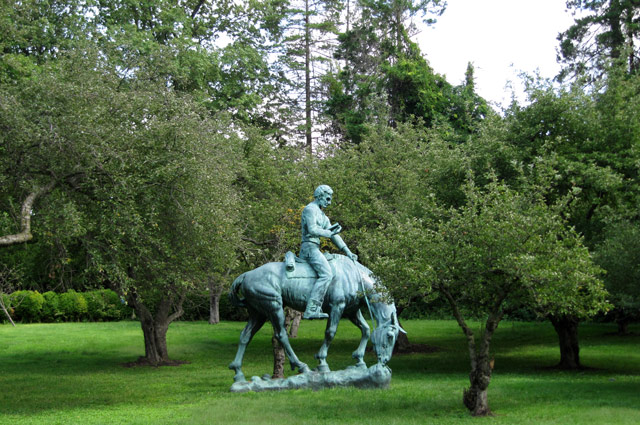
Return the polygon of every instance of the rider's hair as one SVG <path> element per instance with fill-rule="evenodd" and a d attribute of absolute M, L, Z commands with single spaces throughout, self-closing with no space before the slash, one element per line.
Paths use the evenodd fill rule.
<path fill-rule="evenodd" d="M 314 198 L 317 199 L 324 195 L 325 193 L 332 194 L 333 190 L 327 185 L 320 185 L 315 189 L 314 194 Z"/>

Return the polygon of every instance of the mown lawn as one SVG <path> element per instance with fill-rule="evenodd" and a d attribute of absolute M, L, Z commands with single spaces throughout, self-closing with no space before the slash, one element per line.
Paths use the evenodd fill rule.
<path fill-rule="evenodd" d="M 582 324 L 580 331 L 583 363 L 592 369 L 580 372 L 562 372 L 550 368 L 558 359 L 556 336 L 550 324 L 502 322 L 494 340 L 495 369 L 489 392 L 490 404 L 497 416 L 486 418 L 471 418 L 461 403 L 462 390 L 468 383 L 468 363 L 464 338 L 454 321 L 403 321 L 412 342 L 437 346 L 441 350 L 431 353 L 395 356 L 389 364 L 393 371 L 392 387 L 387 390 L 334 389 L 315 392 L 304 390 L 275 393 L 232 394 L 228 391 L 234 374 L 226 368 L 234 356 L 238 337 L 244 323 L 224 323 L 214 326 L 203 323 L 174 323 L 169 330 L 169 348 L 172 358 L 190 362 L 178 367 L 146 368 L 126 368 L 121 365 L 134 360 L 143 352 L 142 334 L 137 322 L 17 325 L 0 325 L 0 424 L 373 424 L 636 424 L 640 423 L 640 327 L 631 327 L 634 335 L 623 337 L 612 335 L 615 326 L 604 324 Z M 266 326 L 256 336 L 245 357 L 245 376 L 262 375 L 271 371 L 270 327 Z M 359 339 L 359 331 L 348 322 L 342 322 L 330 352 L 329 363 L 336 370 L 352 363 L 350 356 Z M 293 344 L 300 358 L 311 365 L 323 334 L 323 322 L 304 322 Z M 373 355 L 368 352 L 366 362 L 373 363 Z"/>

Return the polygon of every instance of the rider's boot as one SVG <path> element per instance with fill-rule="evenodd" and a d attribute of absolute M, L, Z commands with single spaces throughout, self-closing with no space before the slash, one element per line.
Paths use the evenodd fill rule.
<path fill-rule="evenodd" d="M 316 300 L 310 299 L 307 304 L 306 309 L 302 317 L 305 319 L 325 319 L 329 317 L 326 313 L 322 312 L 322 303 Z"/>

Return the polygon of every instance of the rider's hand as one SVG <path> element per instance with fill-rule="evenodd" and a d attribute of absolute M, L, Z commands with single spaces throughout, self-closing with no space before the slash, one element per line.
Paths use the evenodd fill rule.
<path fill-rule="evenodd" d="M 342 230 L 342 229 L 341 225 L 337 224 L 331 227 L 332 235 L 334 235 L 339 234 Z"/>
<path fill-rule="evenodd" d="M 349 248 L 345 247 L 344 250 L 345 255 L 350 259 L 355 262 L 357 262 L 358 258 L 358 256 L 350 251 Z"/>

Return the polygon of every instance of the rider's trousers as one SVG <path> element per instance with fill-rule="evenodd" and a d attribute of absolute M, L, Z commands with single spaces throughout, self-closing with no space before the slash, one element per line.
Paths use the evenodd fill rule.
<path fill-rule="evenodd" d="M 309 299 L 314 300 L 322 304 L 325 294 L 332 279 L 333 275 L 331 268 L 326 258 L 319 249 L 319 245 L 312 242 L 303 242 L 301 246 L 300 257 L 308 262 L 316 272 L 318 274 L 318 278 L 315 283 L 310 294 Z"/>

